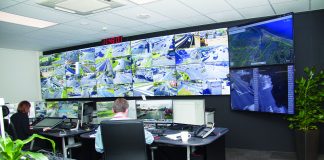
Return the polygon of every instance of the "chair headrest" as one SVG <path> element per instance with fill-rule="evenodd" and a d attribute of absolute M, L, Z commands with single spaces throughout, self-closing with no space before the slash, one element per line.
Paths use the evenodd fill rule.
<path fill-rule="evenodd" d="M 7 116 L 7 114 L 8 116 L 10 112 L 8 107 L 4 105 L 5 106 L 2 106 L 3 117 Z"/>

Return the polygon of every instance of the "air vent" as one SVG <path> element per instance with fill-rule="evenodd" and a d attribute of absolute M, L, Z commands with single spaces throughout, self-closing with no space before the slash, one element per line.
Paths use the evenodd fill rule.
<path fill-rule="evenodd" d="M 119 7 L 123 6 L 124 5 L 113 0 L 46 0 L 44 1 L 37 4 L 39 4 L 44 6 L 53 8 L 58 10 L 81 15 L 87 15 L 113 9 Z"/>

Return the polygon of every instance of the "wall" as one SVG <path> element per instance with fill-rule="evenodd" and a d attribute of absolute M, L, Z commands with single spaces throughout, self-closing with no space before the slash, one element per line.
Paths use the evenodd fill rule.
<path fill-rule="evenodd" d="M 13 103 L 17 103 L 22 100 L 37 101 L 41 99 L 40 94 L 40 86 L 39 67 L 39 63 L 38 59 L 39 53 L 36 51 L 30 51 L 16 50 L 0 48 L 0 97 L 5 98 L 5 102 Z"/>

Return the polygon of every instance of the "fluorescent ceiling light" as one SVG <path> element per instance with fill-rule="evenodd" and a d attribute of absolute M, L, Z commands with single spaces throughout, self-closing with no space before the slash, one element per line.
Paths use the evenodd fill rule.
<path fill-rule="evenodd" d="M 47 21 L 37 19 L 33 18 L 31 18 L 23 16 L 12 14 L 0 11 L 0 21 L 12 23 L 22 25 L 33 27 L 40 28 L 44 28 L 55 25 L 58 23 L 55 23 Z"/>
<path fill-rule="evenodd" d="M 75 14 L 76 12 L 71 10 L 59 7 L 55 6 L 54 9 L 61 10 L 62 11 L 71 13 Z"/>
<path fill-rule="evenodd" d="M 134 3 L 142 5 L 140 4 L 143 4 L 150 3 L 158 0 L 128 0 Z"/>

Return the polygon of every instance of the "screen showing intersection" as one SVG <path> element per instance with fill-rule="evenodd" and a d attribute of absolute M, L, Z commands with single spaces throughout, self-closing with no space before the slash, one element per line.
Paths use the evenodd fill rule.
<path fill-rule="evenodd" d="M 108 97 L 128 97 L 145 95 L 148 96 L 166 96 L 189 95 L 228 95 L 230 90 L 228 75 L 229 73 L 227 29 L 224 28 L 220 29 L 216 29 L 150 38 L 137 40 L 115 44 L 101 46 L 45 55 L 40 57 L 41 90 L 44 99 L 77 98 Z"/>

